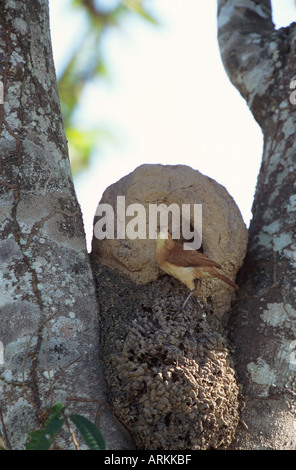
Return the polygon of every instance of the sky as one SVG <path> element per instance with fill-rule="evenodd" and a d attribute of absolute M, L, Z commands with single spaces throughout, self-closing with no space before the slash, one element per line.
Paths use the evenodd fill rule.
<path fill-rule="evenodd" d="M 224 186 L 236 202 L 248 227 L 251 216 L 251 208 L 262 155 L 262 133 L 243 99 L 229 81 L 221 61 L 217 39 L 216 0 L 148 0 L 149 8 L 159 20 L 161 26 L 155 27 L 133 15 L 124 22 L 120 30 L 111 30 L 105 38 L 104 57 L 109 69 L 110 80 L 106 81 L 99 80 L 89 85 L 82 95 L 76 119 L 85 126 L 98 126 L 111 131 L 115 142 L 105 142 L 99 152 L 92 157 L 90 167 L 74 179 L 77 196 L 83 213 L 88 249 L 91 242 L 93 217 L 104 190 L 143 163 L 185 164 L 212 178 Z M 83 20 L 77 12 L 69 10 L 69 0 L 50 0 L 51 30 L 54 57 L 57 74 L 62 70 L 69 53 L 83 30 Z M 296 9 L 293 0 L 273 0 L 273 18 L 277 27 L 286 26 L 296 19 Z M 117 4 L 118 0 L 96 0 L 101 5 Z"/>

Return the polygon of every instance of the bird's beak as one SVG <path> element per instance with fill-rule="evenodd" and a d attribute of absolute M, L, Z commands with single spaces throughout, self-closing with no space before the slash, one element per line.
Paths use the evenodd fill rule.
<path fill-rule="evenodd" d="M 156 239 L 168 239 L 169 237 L 169 232 L 167 227 L 157 227 L 156 234 Z"/>

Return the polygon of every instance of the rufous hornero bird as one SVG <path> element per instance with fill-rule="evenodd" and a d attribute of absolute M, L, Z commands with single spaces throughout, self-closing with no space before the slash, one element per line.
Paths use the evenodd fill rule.
<path fill-rule="evenodd" d="M 184 309 L 188 301 L 195 290 L 195 279 L 212 278 L 218 278 L 235 289 L 239 289 L 237 285 L 225 276 L 219 273 L 215 268 L 221 268 L 221 266 L 203 253 L 193 250 L 184 249 L 182 244 L 175 242 L 172 238 L 170 232 L 166 229 L 161 228 L 157 230 L 157 236 L 155 240 L 155 259 L 161 270 L 179 280 L 187 286 L 190 290 L 189 294 L 182 305 L 181 309 Z"/>

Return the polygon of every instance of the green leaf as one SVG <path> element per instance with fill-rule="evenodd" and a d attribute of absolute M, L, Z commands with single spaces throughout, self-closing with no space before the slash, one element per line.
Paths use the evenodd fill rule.
<path fill-rule="evenodd" d="M 52 444 L 56 435 L 64 425 L 65 419 L 60 418 L 60 413 L 64 410 L 64 405 L 61 403 L 57 403 L 51 408 L 51 412 L 49 417 L 46 422 L 43 430 L 36 430 L 28 433 L 27 441 L 25 445 L 26 450 L 48 450 Z"/>
<path fill-rule="evenodd" d="M 83 438 L 85 442 L 91 450 L 106 450 L 106 444 L 103 436 L 94 424 L 85 417 L 80 415 L 75 414 L 71 414 L 70 417 L 71 420 L 75 425 Z"/>
<path fill-rule="evenodd" d="M 48 439 L 45 435 L 43 430 L 37 430 L 28 433 L 28 436 L 26 444 L 25 443 L 26 450 L 47 450 L 51 447 L 52 441 Z"/>
<path fill-rule="evenodd" d="M 155 26 L 159 26 L 159 21 L 147 11 L 144 7 L 145 3 L 140 0 L 124 0 L 123 3 L 127 8 L 136 13 L 145 20 L 151 23 Z"/>
<path fill-rule="evenodd" d="M 1 435 L 1 431 L 0 433 L 0 450 L 6 450 L 6 448 Z"/>
<path fill-rule="evenodd" d="M 51 436 L 52 440 L 54 439 L 55 435 L 59 432 L 63 425 L 65 421 L 65 419 L 61 418 L 60 417 L 61 412 L 63 411 L 65 407 L 62 403 L 58 402 L 51 409 L 51 413 L 48 419 L 45 424 L 44 433 Z"/>

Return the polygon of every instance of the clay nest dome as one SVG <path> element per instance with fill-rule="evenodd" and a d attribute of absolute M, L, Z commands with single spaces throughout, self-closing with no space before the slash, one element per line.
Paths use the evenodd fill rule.
<path fill-rule="evenodd" d="M 93 238 L 91 258 L 101 310 L 101 358 L 105 376 L 109 386 L 109 399 L 112 410 L 132 435 L 138 448 L 151 450 L 212 449 L 226 449 L 233 438 L 239 421 L 239 393 L 231 358 L 231 350 L 224 327 L 234 293 L 232 288 L 219 280 L 213 279 L 197 281 L 196 297 L 191 297 L 184 312 L 180 307 L 188 293 L 188 288 L 175 279 L 161 272 L 154 259 L 154 239 L 132 239 L 128 237 L 118 237 L 113 239 L 103 239 Z M 233 280 L 243 261 L 247 244 L 247 231 L 237 206 L 225 189 L 213 180 L 186 166 L 143 165 L 107 189 L 99 203 L 111 206 L 114 220 L 120 222 L 117 227 L 126 229 L 131 220 L 122 205 L 118 205 L 118 196 L 124 197 L 126 207 L 132 204 L 140 204 L 148 215 L 150 204 L 175 204 L 181 208 L 185 204 L 193 208 L 195 204 L 202 204 L 202 251 L 222 266 L 222 273 Z M 147 235 L 149 227 L 149 217 L 143 217 Z M 101 222 L 99 217 L 94 218 L 94 229 Z M 194 227 L 194 219 L 190 211 L 190 224 Z"/>
<path fill-rule="evenodd" d="M 116 238 L 116 229 L 114 239 L 107 239 L 99 240 L 94 235 L 92 245 L 92 257 L 97 258 L 97 262 L 105 265 L 119 272 L 126 274 L 137 284 L 144 284 L 156 279 L 159 275 L 160 271 L 154 260 L 154 240 L 148 238 L 149 230 L 149 206 L 153 204 L 157 205 L 164 204 L 168 207 L 172 204 L 177 204 L 182 209 L 183 205 L 189 205 L 191 209 L 198 204 L 202 204 L 202 251 L 222 266 L 221 272 L 231 279 L 235 279 L 236 273 L 241 266 L 245 255 L 247 243 L 247 230 L 240 213 L 234 201 L 225 188 L 210 178 L 187 166 L 181 165 L 174 166 L 166 165 L 151 165 L 145 164 L 106 189 L 99 205 L 108 204 L 113 208 L 115 224 L 118 218 L 124 219 L 125 227 L 130 222 L 132 218 L 123 214 L 125 208 L 134 204 L 141 204 L 145 209 L 147 216 L 145 223 L 147 239 Z M 218 280 L 204 280 L 198 282 L 198 296 L 204 300 L 211 298 L 214 310 L 223 313 L 229 309 L 234 290 Z M 118 207 L 118 196 L 124 196 L 125 202 L 125 207 Z M 194 215 L 191 210 L 190 217 L 190 225 L 194 226 Z M 94 228 L 100 217 L 94 217 Z"/>
<path fill-rule="evenodd" d="M 204 449 L 226 449 L 234 436 L 239 419 L 239 392 L 229 354 L 229 346 L 226 340 L 218 318 L 195 298 L 191 301 L 185 312 L 177 310 L 184 298 L 183 289 L 179 287 L 178 282 L 170 279 L 153 282 L 143 287 L 134 285 L 127 276 L 117 274 L 103 266 L 96 266 L 96 278 L 99 298 L 102 306 L 101 313 L 101 354 L 104 372 L 110 389 L 109 399 L 113 411 L 133 436 L 137 448 L 153 450 Z M 172 296 L 172 282 L 175 288 Z"/>

